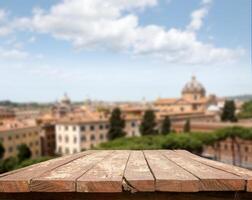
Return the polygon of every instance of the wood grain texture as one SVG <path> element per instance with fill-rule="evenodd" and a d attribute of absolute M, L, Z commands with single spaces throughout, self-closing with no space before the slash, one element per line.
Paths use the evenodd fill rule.
<path fill-rule="evenodd" d="M 223 193 L 233 191 L 233 192 L 242 191 L 252 195 L 252 171 L 199 157 L 186 151 L 178 150 L 174 151 L 170 150 L 134 151 L 112 151 L 88 151 L 51 160 L 1 175 L 0 178 L 0 194 L 15 193 L 27 193 L 36 194 L 41 192 L 62 194 L 64 193 L 97 194 L 120 193 L 122 194 L 150 192 L 147 194 L 162 192 L 169 193 L 169 199 L 175 194 L 192 192 L 203 192 L 218 191 Z"/>
<path fill-rule="evenodd" d="M 155 180 L 149 168 L 142 151 L 132 151 L 130 155 L 130 157 L 128 161 L 124 175 L 125 180 L 124 185 L 124 189 L 132 192 L 143 191 L 155 191 Z"/>
<path fill-rule="evenodd" d="M 80 153 L 73 155 L 67 156 L 54 159 L 37 164 L 18 170 L 4 174 L 0 178 L 0 192 L 29 192 L 30 190 L 29 185 L 32 179 L 41 175 L 44 173 L 70 162 L 74 160 L 96 152 L 97 151 L 88 151 Z"/>
<path fill-rule="evenodd" d="M 183 192 L 195 192 L 199 191 L 199 182 L 198 178 L 197 178 L 179 166 L 167 159 L 166 159 L 164 155 L 157 151 L 144 151 L 145 156 L 147 160 L 149 167 L 150 165 L 151 170 L 155 177 L 156 183 L 155 187 L 156 191 Z"/>
<path fill-rule="evenodd" d="M 111 151 L 103 151 L 92 154 L 86 156 L 75 160 L 67 164 L 61 166 L 53 170 L 49 171 L 38 177 L 32 179 L 30 186 L 32 192 L 72 192 L 76 191 L 76 179 L 77 179 L 87 171 L 94 167 L 97 163 L 101 161 L 107 157 L 113 152 Z"/>
<path fill-rule="evenodd" d="M 246 185 L 246 181 L 242 178 L 233 174 L 214 168 L 194 160 L 187 157 L 180 156 L 180 154 L 173 151 L 161 151 L 163 155 L 164 155 L 170 160 L 174 162 L 178 165 L 182 167 L 186 170 L 200 179 L 200 191 L 241 191 L 245 190 Z"/>
<path fill-rule="evenodd" d="M 106 159 L 99 163 L 93 168 L 86 173 L 77 180 L 77 192 L 91 192 L 89 193 L 95 192 L 99 193 L 100 192 L 122 192 L 122 186 L 123 176 L 126 166 L 130 153 L 129 151 L 115 151 L 113 154 Z"/>
<path fill-rule="evenodd" d="M 252 192 L 252 171 L 250 170 L 235 166 L 212 160 L 211 160 L 197 156 L 187 151 L 183 150 L 176 150 L 175 152 L 179 153 L 179 155 L 185 157 L 190 158 L 199 162 L 217 169 L 219 169 L 233 174 L 239 176 L 243 178 L 247 181 L 247 190 L 251 192 Z"/>

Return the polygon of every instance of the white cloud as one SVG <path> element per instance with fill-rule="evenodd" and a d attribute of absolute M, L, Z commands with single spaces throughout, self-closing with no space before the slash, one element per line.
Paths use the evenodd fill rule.
<path fill-rule="evenodd" d="M 0 47 L 0 59 L 14 60 L 18 60 L 27 58 L 30 55 L 26 52 L 18 49 L 5 49 Z"/>
<path fill-rule="evenodd" d="M 148 7 L 157 5 L 157 0 L 87 0 L 63 0 L 63 1 L 51 7 L 48 11 L 39 8 L 33 9 L 33 18 L 22 18 L 15 21 L 15 26 L 21 29 L 30 29 L 42 33 L 51 34 L 54 38 L 71 42 L 75 48 L 89 50 L 108 50 L 133 53 L 135 55 L 146 55 L 164 59 L 168 62 L 192 64 L 211 64 L 227 62 L 235 60 L 244 52 L 238 49 L 230 49 L 217 47 L 212 44 L 204 43 L 198 40 L 196 32 L 202 27 L 204 18 L 207 16 L 212 0 L 203 0 L 199 9 L 191 13 L 191 21 L 187 27 L 183 30 L 173 28 L 169 29 L 155 25 L 151 25 L 143 26 L 139 24 L 135 10 L 142 10 Z"/>
<path fill-rule="evenodd" d="M 36 41 L 36 37 L 33 36 L 29 38 L 28 41 L 30 43 L 34 43 Z"/>
<path fill-rule="evenodd" d="M 196 31 L 200 29 L 202 27 L 204 18 L 206 17 L 209 11 L 210 5 L 212 4 L 212 0 L 203 0 L 201 4 L 202 4 L 202 7 L 200 9 L 196 10 L 193 12 L 192 12 L 191 16 L 191 20 L 190 24 L 187 27 L 188 30 L 192 31 Z"/>

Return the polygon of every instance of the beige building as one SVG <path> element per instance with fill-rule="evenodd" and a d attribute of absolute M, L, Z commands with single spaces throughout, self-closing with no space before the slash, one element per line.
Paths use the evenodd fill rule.
<path fill-rule="evenodd" d="M 101 143 L 107 141 L 107 135 L 109 128 L 109 124 L 108 117 L 106 117 L 102 114 L 97 112 L 90 112 L 86 111 L 82 116 L 77 117 L 75 116 L 60 120 L 56 125 L 56 153 L 63 155 L 75 153 L 84 150 L 89 149 L 96 146 Z M 129 117 L 131 118 L 125 118 L 125 132 L 127 137 L 140 136 L 139 127 L 140 122 L 138 118 Z"/>
<path fill-rule="evenodd" d="M 35 122 L 27 121 L 10 120 L 6 121 L 2 121 L 0 125 L 0 140 L 3 145 L 5 149 L 4 159 L 5 158 L 7 158 L 11 156 L 17 156 L 18 151 L 17 150 L 18 146 L 22 144 L 26 144 L 30 149 L 32 153 L 33 158 L 37 157 L 41 155 L 40 144 L 40 138 L 39 133 L 40 129 L 36 126 Z"/>
<path fill-rule="evenodd" d="M 215 95 L 206 96 L 206 91 L 204 87 L 201 83 L 196 80 L 196 77 L 192 77 L 191 81 L 187 82 L 186 84 L 182 90 L 181 94 L 181 98 L 161 98 L 157 99 L 154 103 L 154 109 L 157 111 L 157 115 L 161 118 L 165 116 L 175 116 L 173 117 L 180 116 L 185 116 L 185 118 L 195 115 L 199 116 L 200 115 L 204 116 L 207 112 L 210 105 L 216 105 L 216 99 Z"/>

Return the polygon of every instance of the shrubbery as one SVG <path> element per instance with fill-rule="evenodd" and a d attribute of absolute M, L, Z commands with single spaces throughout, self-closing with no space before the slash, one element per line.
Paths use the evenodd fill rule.
<path fill-rule="evenodd" d="M 232 127 L 228 128 L 221 129 L 211 133 L 192 133 L 188 134 L 184 133 L 178 133 L 180 134 L 173 133 L 166 135 L 147 136 L 127 138 L 122 138 L 109 142 L 100 144 L 100 146 L 96 149 L 115 149 L 136 150 L 140 150 L 163 149 L 184 149 L 196 153 L 200 153 L 203 149 L 204 145 L 212 145 L 216 142 L 223 140 L 230 137 L 236 137 L 248 140 L 252 140 L 252 129 L 245 128 L 239 127 Z"/>

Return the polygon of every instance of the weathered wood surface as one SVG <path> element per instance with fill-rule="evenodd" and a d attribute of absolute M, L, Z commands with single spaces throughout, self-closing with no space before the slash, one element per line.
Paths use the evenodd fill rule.
<path fill-rule="evenodd" d="M 217 169 L 203 164 L 199 162 L 183 156 L 178 156 L 177 152 L 171 151 L 161 151 L 167 158 L 175 163 L 184 169 L 200 179 L 199 185 L 200 185 L 199 191 L 242 191 L 246 189 L 246 181 L 242 178 L 236 175 Z"/>
<path fill-rule="evenodd" d="M 123 177 L 126 166 L 130 153 L 129 151 L 117 151 L 114 153 L 115 154 L 110 156 L 106 159 L 99 163 L 93 168 L 86 173 L 77 180 L 77 191 L 80 192 L 98 192 L 96 191 L 103 192 L 122 192 L 122 185 Z"/>
<path fill-rule="evenodd" d="M 212 167 L 218 169 L 237 175 L 241 177 L 245 180 L 247 181 L 247 191 L 248 191 L 252 192 L 252 171 L 250 170 L 235 166 L 226 164 L 221 162 L 216 162 L 218 161 L 211 160 L 201 157 L 195 155 L 187 151 L 183 150 L 176 150 L 175 152 L 180 154 L 181 156 L 188 157 L 199 162 Z"/>
<path fill-rule="evenodd" d="M 96 152 L 94 151 L 90 151 L 86 152 L 80 153 L 74 155 L 62 157 L 52 160 L 47 161 L 39 164 L 33 165 L 29 167 L 4 174 L 1 175 L 0 180 L 0 192 L 29 192 L 30 190 L 30 184 L 32 179 L 37 177 L 41 175 L 46 172 L 50 171 L 65 164 L 69 163 L 74 160 L 85 156 Z"/>
<path fill-rule="evenodd" d="M 39 192 L 48 193 L 86 193 L 126 193 L 130 192 L 134 193 L 145 192 L 151 193 L 155 192 L 176 193 L 186 192 L 199 193 L 211 191 L 226 192 L 244 192 L 250 195 L 252 194 L 252 171 L 199 157 L 186 151 L 180 151 L 162 150 L 156 151 L 89 151 L 48 161 L 15 171 L 0 175 L 0 196 L 9 193 L 29 193 L 34 194 Z"/>
<path fill-rule="evenodd" d="M 156 191 L 183 192 L 195 192 L 199 191 L 199 179 L 183 169 L 168 159 L 157 151 L 144 151 L 144 153 L 151 169 L 155 177 L 156 181 Z"/>
<path fill-rule="evenodd" d="M 128 161 L 124 175 L 124 190 L 128 190 L 132 192 L 145 191 L 155 191 L 155 179 L 152 174 L 142 151 L 132 151 L 130 155 L 130 157 Z"/>
<path fill-rule="evenodd" d="M 40 192 L 74 192 L 76 189 L 76 180 L 86 172 L 96 165 L 98 162 L 103 160 L 111 155 L 112 151 L 103 151 L 95 154 L 91 154 L 73 161 L 57 168 L 53 170 L 49 171 L 38 177 L 32 179 L 31 184 L 31 191 Z"/>

